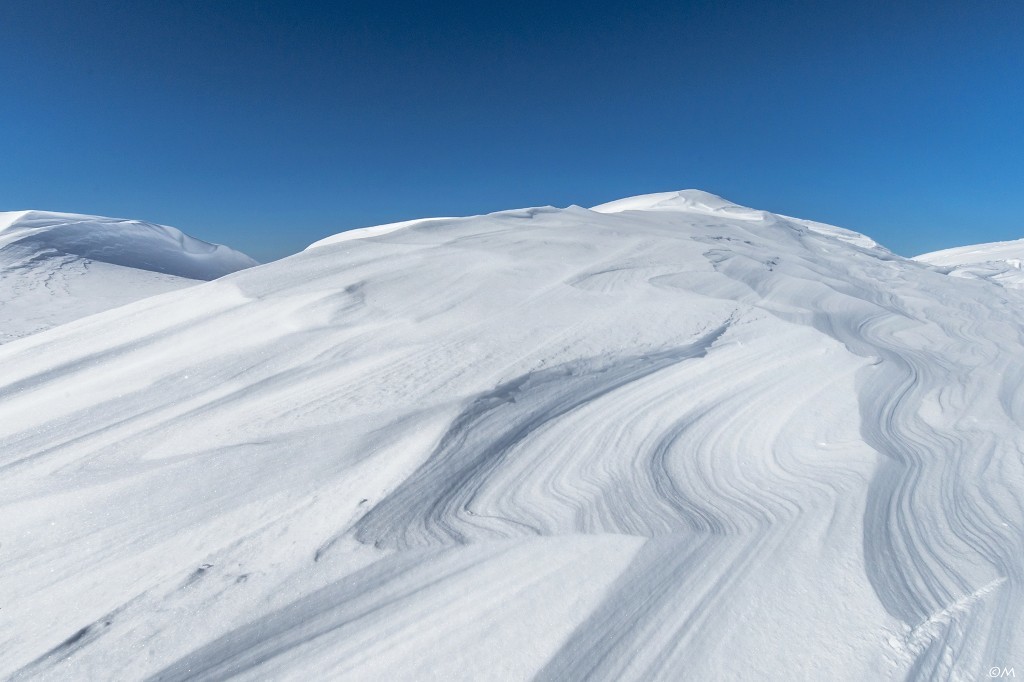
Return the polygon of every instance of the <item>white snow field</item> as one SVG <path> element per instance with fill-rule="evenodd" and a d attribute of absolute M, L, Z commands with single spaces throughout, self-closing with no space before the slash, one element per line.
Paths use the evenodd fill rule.
<path fill-rule="evenodd" d="M 628 199 L 593 209 L 543 207 L 349 232 L 283 260 L 124 306 L 0 346 L 0 677 L 15 680 L 312 680 L 979 680 L 995 666 L 1024 670 L 1024 293 L 981 280 L 954 278 L 893 254 L 857 233 L 735 206 L 706 193 L 688 191 Z"/>
<path fill-rule="evenodd" d="M 977 279 L 987 279 L 1006 287 L 1024 289 L 1024 239 L 1012 241 L 998 242 L 959 247 L 916 256 L 915 260 L 933 265 L 952 276 Z"/>
<path fill-rule="evenodd" d="M 174 228 L 142 222 L 73 214 L 32 211 L 0 212 L 0 344 L 98 312 L 157 294 L 196 284 L 196 280 L 210 280 L 257 264 L 252 258 L 224 246 L 210 244 L 188 236 Z"/>

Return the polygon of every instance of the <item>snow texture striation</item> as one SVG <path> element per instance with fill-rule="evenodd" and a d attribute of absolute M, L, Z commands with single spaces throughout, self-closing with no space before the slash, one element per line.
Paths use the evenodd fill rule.
<path fill-rule="evenodd" d="M 0 677 L 12 679 L 677 680 L 974 680 L 994 666 L 1024 665 L 1024 296 L 986 281 L 948 277 L 845 230 L 739 207 L 711 195 L 690 191 L 632 198 L 595 208 L 535 208 L 350 233 L 284 260 L 106 312 L 0 347 Z"/>
<path fill-rule="evenodd" d="M 252 258 L 224 246 L 207 243 L 185 235 L 175 228 L 137 221 L 38 211 L 0 212 L 0 344 L 98 312 L 157 294 L 196 284 L 196 280 L 210 280 L 257 264 Z"/>

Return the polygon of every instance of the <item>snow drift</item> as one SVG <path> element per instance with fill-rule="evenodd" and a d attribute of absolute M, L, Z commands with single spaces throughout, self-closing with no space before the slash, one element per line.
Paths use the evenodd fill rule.
<path fill-rule="evenodd" d="M 143 222 L 82 215 L 33 211 L 0 213 L 0 343 L 77 319 L 81 317 L 160 293 L 195 284 L 195 280 L 210 280 L 256 264 L 250 257 L 224 246 L 207 243 L 184 234 L 175 228 Z"/>
<path fill-rule="evenodd" d="M 977 279 L 986 279 L 1010 288 L 1024 288 L 1024 239 L 1012 241 L 998 242 L 953 248 L 916 256 L 915 260 L 933 265 L 952 276 Z"/>
<path fill-rule="evenodd" d="M 841 230 L 740 207 L 686 191 L 669 207 L 661 194 L 591 209 L 546 207 L 408 224 L 328 242 L 282 261 L 109 311 L 0 348 L 0 574 L 0 675 L 17 679 L 406 679 L 410 680 L 979 679 L 993 666 L 1013 666 L 1024 647 L 1024 391 L 1024 298 L 984 281 L 951 278 Z"/>

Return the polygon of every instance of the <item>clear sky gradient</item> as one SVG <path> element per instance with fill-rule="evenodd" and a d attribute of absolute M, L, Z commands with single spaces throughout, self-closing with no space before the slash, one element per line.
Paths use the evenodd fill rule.
<path fill-rule="evenodd" d="M 313 2 L 266 0 L 187 2 L 4 0 L 0 5 L 0 210 L 34 208 L 138 218 L 174 225 L 198 237 L 230 244 L 264 261 L 294 253 L 316 239 L 349 228 L 433 215 L 463 215 L 534 205 L 591 205 L 637 193 L 700 188 L 749 206 L 828 222 L 865 232 L 904 256 L 964 243 L 1024 238 L 1024 3 L 1014 0 L 967 2 L 462 2 Z"/>

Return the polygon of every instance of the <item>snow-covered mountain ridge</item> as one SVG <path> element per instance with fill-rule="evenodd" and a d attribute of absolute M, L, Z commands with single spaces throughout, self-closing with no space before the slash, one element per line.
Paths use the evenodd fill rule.
<path fill-rule="evenodd" d="M 210 280 L 257 264 L 253 259 L 228 247 L 207 243 L 184 234 L 175 228 L 145 222 L 75 214 L 34 211 L 0 212 L 0 343 L 30 334 L 133 301 L 195 284 L 197 280 Z"/>
<path fill-rule="evenodd" d="M 0 249 L 16 246 L 41 252 L 70 256 L 192 279 L 209 280 L 258 264 L 253 259 L 226 246 L 208 243 L 186 235 L 176 228 L 140 221 L 74 214 L 39 211 L 0 212 Z"/>
<path fill-rule="evenodd" d="M 359 230 L 278 262 L 105 312 L 0 347 L 0 608 L 0 676 L 18 679 L 397 679 L 401 680 L 978 679 L 1024 650 L 1024 459 L 1024 298 L 984 282 L 953 278 L 891 253 L 856 233 L 741 207 L 686 191 L 585 208 L 533 208 Z"/>
<path fill-rule="evenodd" d="M 1024 239 L 1011 241 L 997 242 L 953 248 L 916 256 L 915 260 L 933 265 L 952 276 L 977 279 L 985 279 L 1010 288 L 1024 288 Z"/>

